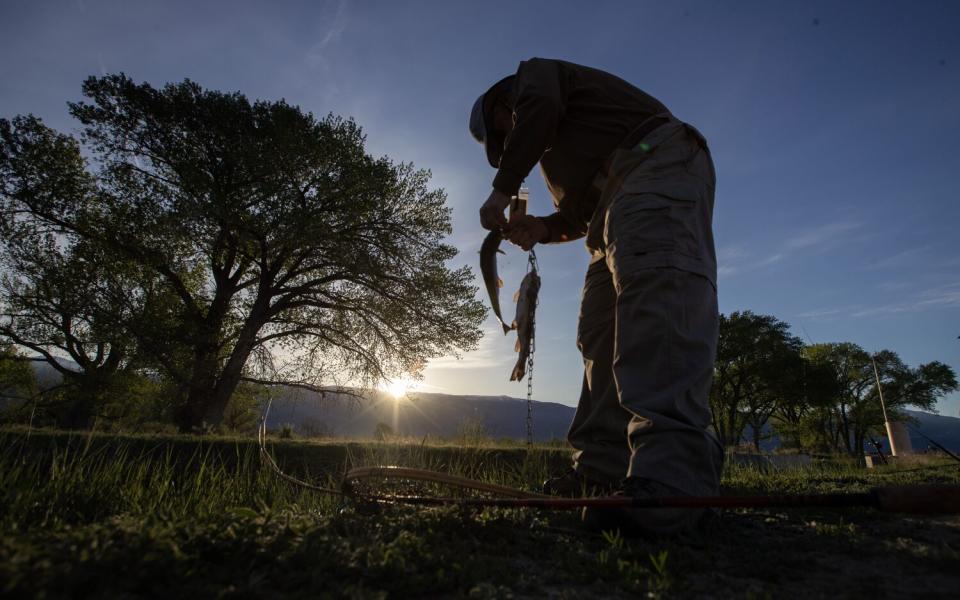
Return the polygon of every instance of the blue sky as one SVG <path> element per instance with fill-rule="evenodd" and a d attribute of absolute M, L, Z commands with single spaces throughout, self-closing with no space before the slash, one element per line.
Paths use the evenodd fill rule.
<path fill-rule="evenodd" d="M 434 186 L 446 188 L 455 219 L 452 242 L 462 250 L 457 262 L 475 265 L 483 233 L 476 215 L 494 174 L 466 130 L 468 111 L 478 94 L 530 56 L 561 58 L 612 71 L 660 99 L 679 117 L 697 126 L 709 140 L 719 174 L 714 224 L 720 261 L 719 294 L 722 312 L 750 309 L 789 321 L 796 335 L 813 342 L 852 341 L 871 351 L 892 348 L 911 366 L 937 359 L 960 371 L 960 244 L 957 240 L 960 115 L 960 2 L 878 2 L 286 2 L 4 1 L 0 5 L 0 117 L 32 112 L 60 130 L 74 131 L 64 103 L 78 99 L 85 76 L 119 71 L 157 85 L 189 77 L 209 88 L 241 91 L 252 98 L 285 99 L 319 115 L 330 112 L 353 117 L 366 131 L 369 151 L 432 170 Z M 587 257 L 581 242 L 539 249 L 542 278 L 534 397 L 574 405 L 580 390 L 581 364 L 574 343 L 579 294 Z M 441 359 L 428 367 L 423 389 L 453 393 L 525 395 L 526 385 L 507 382 L 513 361 L 512 340 L 497 333 L 491 317 L 482 347 L 459 360 Z M 516 248 L 501 260 L 506 297 L 519 285 L 526 259 Z M 532 212 L 546 213 L 552 207 L 537 170 L 528 177 Z M 955 394 L 939 405 L 942 414 L 958 415 L 960 395 Z"/>

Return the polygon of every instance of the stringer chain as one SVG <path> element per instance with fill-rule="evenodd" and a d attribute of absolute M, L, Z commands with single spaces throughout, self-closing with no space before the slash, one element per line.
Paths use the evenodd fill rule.
<path fill-rule="evenodd" d="M 539 294 L 537 294 L 537 298 L 531 311 L 530 348 L 527 361 L 527 411 L 526 422 L 527 444 L 528 449 L 532 448 L 533 440 L 533 407 L 532 403 L 533 389 L 533 376 L 536 329 L 536 311 L 539 300 Z M 532 271 L 538 274 L 538 264 L 535 252 L 532 248 L 528 255 L 528 272 Z"/>

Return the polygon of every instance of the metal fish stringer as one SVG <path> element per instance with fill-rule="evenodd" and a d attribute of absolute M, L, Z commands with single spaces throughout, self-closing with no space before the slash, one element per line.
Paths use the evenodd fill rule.
<path fill-rule="evenodd" d="M 533 377 L 536 323 L 535 318 L 538 301 L 537 297 L 531 310 L 531 323 L 530 346 L 527 362 L 527 411 L 526 422 L 527 444 L 528 449 L 532 448 L 533 438 L 533 417 L 532 413 Z M 535 252 L 532 248 L 528 256 L 528 270 L 538 274 L 538 264 Z"/>

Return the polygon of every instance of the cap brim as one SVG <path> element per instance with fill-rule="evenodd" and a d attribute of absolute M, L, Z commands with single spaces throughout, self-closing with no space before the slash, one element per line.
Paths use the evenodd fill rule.
<path fill-rule="evenodd" d="M 484 147 L 489 164 L 494 168 L 499 168 L 503 150 L 504 140 L 496 134 L 494 127 L 494 121 L 492 111 L 493 107 L 492 104 L 500 90 L 505 84 L 514 78 L 514 75 L 510 75 L 500 80 L 491 86 L 483 96 L 483 121 L 485 132 Z"/>

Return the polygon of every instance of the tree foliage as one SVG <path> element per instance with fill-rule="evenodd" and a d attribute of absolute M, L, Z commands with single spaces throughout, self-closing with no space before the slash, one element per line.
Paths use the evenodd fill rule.
<path fill-rule="evenodd" d="M 32 366 L 16 348 L 9 344 L 0 343 L 0 411 L 13 409 L 34 397 L 36 390 L 36 378 Z"/>
<path fill-rule="evenodd" d="M 724 445 L 734 444 L 740 440 L 746 427 L 751 426 L 753 444 L 758 448 L 762 429 L 781 401 L 793 392 L 783 375 L 788 372 L 802 345 L 799 339 L 789 334 L 789 325 L 772 316 L 755 314 L 748 310 L 720 316 L 720 330 L 714 382 L 711 392 L 711 403 L 714 427 Z"/>
<path fill-rule="evenodd" d="M 832 449 L 818 424 L 817 418 L 829 410 L 839 393 L 839 385 L 836 379 L 833 365 L 826 361 L 819 360 L 812 354 L 810 346 L 805 346 L 797 355 L 787 362 L 779 377 L 778 386 L 781 390 L 781 396 L 771 416 L 773 428 L 785 444 L 797 448 L 819 449 L 825 451 Z"/>
<path fill-rule="evenodd" d="M 117 381 L 127 379 L 143 366 L 136 338 L 129 329 L 131 325 L 161 319 L 164 290 L 143 271 L 103 252 L 102 248 L 68 232 L 60 233 L 45 231 L 43 223 L 27 215 L 0 226 L 3 235 L 0 256 L 5 272 L 0 277 L 0 336 L 39 356 L 57 372 L 63 381 L 55 390 L 47 390 L 38 403 L 41 409 L 51 408 L 57 415 L 56 423 L 65 428 L 86 428 L 117 392 Z"/>
<path fill-rule="evenodd" d="M 910 405 L 931 411 L 940 397 L 957 389 L 956 377 L 951 367 L 936 361 L 920 365 L 915 370 L 908 367 L 894 351 L 884 350 L 871 354 L 856 344 L 846 343 L 813 344 L 807 350 L 813 361 L 832 369 L 834 396 L 816 412 L 814 425 L 823 434 L 827 447 L 859 456 L 869 438 L 884 435 L 884 416 L 880 401 L 881 390 L 889 420 L 904 420 L 903 408 Z"/>

